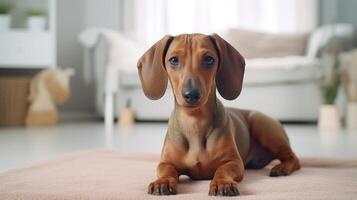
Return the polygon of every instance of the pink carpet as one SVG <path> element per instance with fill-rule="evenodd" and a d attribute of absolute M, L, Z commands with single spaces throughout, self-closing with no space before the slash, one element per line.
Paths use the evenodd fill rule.
<path fill-rule="evenodd" d="M 146 195 L 147 186 L 149 182 L 155 179 L 155 168 L 159 155 L 144 155 L 124 154 L 109 150 L 98 150 L 67 155 L 45 162 L 0 173 L 0 199 L 34 199 L 38 200 L 45 199 L 94 199 L 98 200 L 103 199 L 157 199 L 157 196 Z M 291 176 L 275 178 L 268 177 L 269 167 L 262 170 L 247 170 L 243 181 L 240 185 L 241 196 L 233 198 L 242 199 L 357 199 L 357 160 L 301 158 L 303 168 Z M 217 197 L 208 197 L 208 189 L 209 181 L 193 181 L 183 178 L 178 187 L 178 195 L 160 198 L 177 199 L 217 199 Z"/>

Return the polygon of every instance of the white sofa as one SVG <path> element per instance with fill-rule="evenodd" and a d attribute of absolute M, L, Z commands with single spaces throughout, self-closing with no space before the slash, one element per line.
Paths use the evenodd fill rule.
<path fill-rule="evenodd" d="M 338 31 L 332 32 L 331 26 L 322 27 L 310 34 L 284 35 L 276 35 L 233 29 L 224 33 L 223 37 L 239 50 L 246 59 L 246 69 L 242 93 L 236 100 L 230 101 L 225 100 L 220 97 L 226 106 L 258 110 L 283 121 L 317 121 L 319 106 L 321 102 L 318 85 L 322 63 L 320 56 L 321 49 L 332 39 L 332 33 L 341 37 L 346 48 L 354 42 L 354 28 L 346 24 L 341 24 L 333 28 Z M 123 51 L 117 54 L 119 63 L 108 63 L 114 42 L 105 37 L 100 37 L 93 49 L 91 56 L 93 56 L 92 63 L 94 67 L 97 99 L 96 106 L 99 114 L 104 115 L 105 111 L 108 124 L 112 122 L 112 116 L 118 116 L 119 111 L 129 105 L 134 110 L 136 119 L 141 120 L 167 120 L 173 108 L 174 98 L 169 85 L 166 93 L 160 100 L 152 101 L 145 97 L 141 89 L 140 82 L 135 65 L 124 67 L 131 70 L 121 70 L 120 57 L 131 58 L 134 64 L 145 48 L 133 42 L 133 46 L 138 45 L 137 52 Z M 108 92 L 108 78 L 113 75 L 110 85 L 116 84 L 113 90 Z M 122 44 L 116 44 L 118 48 Z M 121 48 L 126 49 L 125 45 Z"/>

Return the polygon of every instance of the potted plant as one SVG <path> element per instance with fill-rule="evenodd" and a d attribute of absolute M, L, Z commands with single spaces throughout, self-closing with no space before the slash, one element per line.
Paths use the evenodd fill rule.
<path fill-rule="evenodd" d="M 348 54 L 348 57 L 346 62 L 342 67 L 342 83 L 347 97 L 348 103 L 347 109 L 346 124 L 347 128 L 352 129 L 357 129 L 357 50 L 355 50 Z"/>
<path fill-rule="evenodd" d="M 46 14 L 43 10 L 35 9 L 29 9 L 27 13 L 27 26 L 29 30 L 36 31 L 41 31 L 45 30 L 46 24 Z"/>
<path fill-rule="evenodd" d="M 12 4 L 8 3 L 4 2 L 6 3 L 0 3 L 0 31 L 5 31 L 10 29 L 11 19 L 10 13 L 12 10 Z"/>
<path fill-rule="evenodd" d="M 323 101 L 323 105 L 321 105 L 319 113 L 318 125 L 320 129 L 337 129 L 341 127 L 340 119 L 337 107 L 335 104 L 335 101 L 339 90 L 340 84 L 340 66 L 339 53 L 336 49 L 335 51 L 329 52 L 330 64 L 327 64 L 328 67 L 323 71 L 322 77 L 320 81 L 320 88 L 322 96 Z"/>

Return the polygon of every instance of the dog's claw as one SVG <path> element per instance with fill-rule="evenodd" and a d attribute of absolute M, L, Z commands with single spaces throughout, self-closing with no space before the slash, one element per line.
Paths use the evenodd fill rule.
<path fill-rule="evenodd" d="M 166 178 L 161 178 L 151 183 L 150 184 L 148 187 L 148 194 L 157 195 L 175 195 L 176 193 L 176 188 L 177 182 L 175 179 L 168 177 Z"/>
<path fill-rule="evenodd" d="M 289 174 L 285 171 L 271 171 L 270 173 L 270 177 L 287 176 Z"/>
<path fill-rule="evenodd" d="M 215 187 L 212 189 L 210 189 L 209 194 L 211 196 L 216 196 L 217 194 L 217 188 Z"/>
<path fill-rule="evenodd" d="M 238 191 L 237 187 L 232 187 L 233 189 L 233 194 L 236 195 L 240 195 L 239 190 Z"/>
<path fill-rule="evenodd" d="M 169 193 L 173 195 L 176 195 L 176 189 L 170 186 L 169 189 Z"/>
<path fill-rule="evenodd" d="M 210 185 L 210 189 L 209 194 L 211 196 L 236 196 L 240 195 L 238 188 L 238 184 L 234 181 L 228 180 L 213 180 Z"/>
<path fill-rule="evenodd" d="M 275 166 L 271 169 L 269 176 L 271 177 L 286 176 L 290 174 L 286 165 L 282 164 L 279 164 Z"/>
<path fill-rule="evenodd" d="M 152 193 L 149 194 L 156 195 L 160 195 L 160 189 L 158 188 L 154 188 Z"/>
<path fill-rule="evenodd" d="M 169 188 L 169 192 L 172 193 L 173 193 L 173 190 L 170 186 Z"/>

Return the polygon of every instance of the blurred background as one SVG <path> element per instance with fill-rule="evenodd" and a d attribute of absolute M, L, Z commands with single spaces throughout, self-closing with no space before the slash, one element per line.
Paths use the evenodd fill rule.
<path fill-rule="evenodd" d="M 242 42 L 241 48 L 242 54 L 253 57 L 258 58 L 260 51 L 270 51 L 269 42 L 273 45 L 281 35 L 264 35 L 264 33 L 289 34 L 283 48 L 290 48 L 291 54 L 300 56 L 306 54 L 308 50 L 310 35 L 321 26 L 345 23 L 355 27 L 357 17 L 353 9 L 357 6 L 357 2 L 350 0 L 339 1 L 335 0 L 275 0 L 271 1 L 257 0 L 227 0 L 223 1 L 215 0 L 108 0 L 104 1 L 96 0 L 79 0 L 75 1 L 65 0 L 58 1 L 52 0 L 1 0 L 1 4 L 10 4 L 9 15 L 11 19 L 7 30 L 3 27 L 0 33 L 0 39 L 2 44 L 0 48 L 0 62 L 2 75 L 8 69 L 17 72 L 25 72 L 29 70 L 49 67 L 72 68 L 77 72 L 71 81 L 72 98 L 59 110 L 94 115 L 98 110 L 99 96 L 105 94 L 98 94 L 98 82 L 91 72 L 97 72 L 99 67 L 102 75 L 108 65 L 107 60 L 109 56 L 103 55 L 100 59 L 107 61 L 99 61 L 95 57 L 101 41 L 96 39 L 95 33 L 100 38 L 110 31 L 117 31 L 119 39 L 128 40 L 123 42 L 136 43 L 143 49 L 147 48 L 166 34 L 173 34 L 199 32 L 208 34 L 215 32 L 223 34 L 235 29 L 229 33 L 226 39 L 232 41 L 239 50 L 239 43 Z M 43 30 L 33 31 L 29 25 L 29 20 L 32 11 L 35 16 L 43 16 L 44 20 Z M 281 57 L 285 49 L 278 49 L 270 55 L 261 55 L 261 57 Z M 86 31 L 93 30 L 83 39 L 85 44 L 79 40 L 80 34 Z M 127 56 L 118 51 L 117 58 L 119 65 L 127 61 L 120 63 L 120 56 Z M 299 43 L 305 43 L 300 47 L 295 46 Z M 135 68 L 135 66 L 126 66 L 123 68 Z M 253 50 L 248 49 L 249 41 Z M 292 47 L 287 46 L 290 40 Z M 264 45 L 260 49 L 256 47 L 260 45 Z M 125 45 L 118 48 L 125 49 Z M 104 36 L 105 40 L 111 40 Z M 296 50 L 292 48 L 301 48 Z"/>
<path fill-rule="evenodd" d="M 170 87 L 162 99 L 155 101 L 148 100 L 143 94 L 137 73 L 136 64 L 137 60 L 150 46 L 167 34 L 173 35 L 198 32 L 206 34 L 218 33 L 238 50 L 245 58 L 247 63 L 242 93 L 239 98 L 233 101 L 227 101 L 219 97 L 225 105 L 262 111 L 284 122 L 294 123 L 292 132 L 301 132 L 307 128 L 309 132 L 317 133 L 318 128 L 322 130 L 336 130 L 349 132 L 357 127 L 357 60 L 355 27 L 357 26 L 357 1 L 351 0 L 138 0 L 0 0 L 0 134 L 4 146 L 16 141 L 13 131 L 21 138 L 27 132 L 22 127 L 48 127 L 40 130 L 57 135 L 74 129 L 82 133 L 74 146 L 88 146 L 80 138 L 85 137 L 84 132 L 93 131 L 100 134 L 104 126 L 113 128 L 116 123 L 126 125 L 145 121 L 144 125 L 137 124 L 135 130 L 142 132 L 146 130 L 157 131 L 154 121 L 166 122 L 174 106 L 173 96 Z M 164 133 L 165 123 L 159 125 L 159 131 Z M 78 122 L 82 124 L 74 127 L 66 125 Z M 310 136 L 305 135 L 299 141 L 303 141 Z M 106 135 L 105 141 L 111 140 L 111 136 Z M 88 145 L 96 146 L 94 139 Z M 327 145 L 335 150 L 339 146 Z M 341 136 L 343 141 L 351 136 Z M 18 127 L 11 130 L 7 127 Z M 347 146 L 342 141 L 341 146 Z"/>

